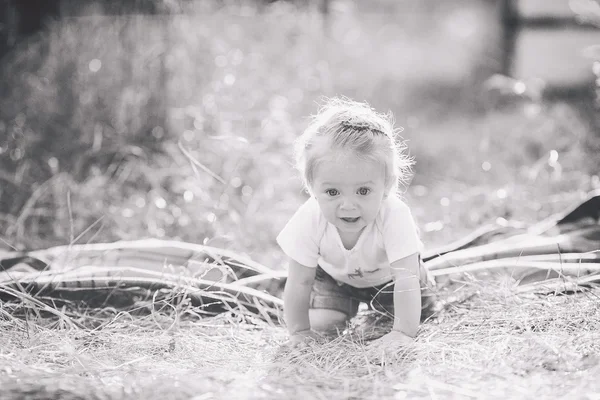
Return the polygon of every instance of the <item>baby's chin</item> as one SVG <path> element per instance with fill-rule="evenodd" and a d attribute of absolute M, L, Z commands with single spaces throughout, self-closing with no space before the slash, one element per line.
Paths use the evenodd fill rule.
<path fill-rule="evenodd" d="M 367 225 L 365 221 L 361 218 L 354 221 L 346 221 L 342 219 L 336 219 L 334 224 L 339 231 L 351 233 L 349 232 L 358 232 L 362 230 Z"/>

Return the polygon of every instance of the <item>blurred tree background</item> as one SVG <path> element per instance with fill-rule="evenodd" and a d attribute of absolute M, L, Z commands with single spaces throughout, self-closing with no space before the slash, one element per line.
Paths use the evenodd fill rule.
<path fill-rule="evenodd" d="M 417 162 L 413 183 L 405 194 L 431 244 L 439 243 L 497 217 L 534 220 L 553 211 L 530 199 L 555 199 L 557 209 L 574 197 L 561 197 L 560 192 L 582 192 L 600 186 L 597 169 L 600 165 L 597 110 L 594 105 L 595 53 L 589 46 L 598 42 L 597 32 L 532 35 L 519 42 L 507 36 L 505 0 L 377 0 L 371 1 L 157 0 L 131 1 L 23 0 L 2 2 L 2 56 L 0 67 L 0 245 L 24 250 L 64 243 L 160 237 L 228 247 L 275 267 L 281 262 L 273 238 L 305 196 L 291 164 L 293 139 L 302 131 L 322 96 L 342 95 L 366 102 L 383 111 L 391 110 Z M 595 1 L 567 2 L 569 11 L 597 24 Z M 547 100 L 542 94 L 549 86 L 576 90 L 557 90 L 567 96 Z M 27 17 L 40 23 L 26 26 Z"/>

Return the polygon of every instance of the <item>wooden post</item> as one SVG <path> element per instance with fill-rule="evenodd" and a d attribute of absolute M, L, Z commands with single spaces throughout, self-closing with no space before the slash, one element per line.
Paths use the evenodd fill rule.
<path fill-rule="evenodd" d="M 512 76 L 513 70 L 513 63 L 518 35 L 520 28 L 520 20 L 517 2 L 519 0 L 503 0 L 501 15 L 503 32 L 502 33 L 502 47 L 501 74 L 508 76 Z"/>
<path fill-rule="evenodd" d="M 330 0 L 321 0 L 320 7 L 320 11 L 322 15 L 324 20 L 326 20 L 329 18 L 330 10 Z"/>
<path fill-rule="evenodd" d="M 60 0 L 4 0 L 0 2 L 0 59 L 18 42 L 20 38 L 36 33 L 42 29 L 47 18 L 60 17 Z"/>
<path fill-rule="evenodd" d="M 6 1 L 2 1 L 0 4 L 0 60 L 16 42 L 18 33 L 18 24 L 16 7 L 12 2 Z"/>

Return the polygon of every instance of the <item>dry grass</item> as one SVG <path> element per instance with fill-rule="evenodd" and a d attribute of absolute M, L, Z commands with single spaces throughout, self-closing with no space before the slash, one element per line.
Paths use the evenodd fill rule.
<path fill-rule="evenodd" d="M 455 304 L 421 326 L 415 347 L 392 354 L 383 354 L 368 345 L 365 334 L 352 329 L 344 335 L 302 350 L 290 350 L 282 346 L 286 336 L 283 329 L 231 313 L 200 320 L 175 320 L 173 315 L 133 316 L 126 313 L 104 313 L 102 329 L 58 329 L 56 321 L 40 318 L 22 320 L 4 314 L 0 327 L 2 338 L 0 385 L 3 399 L 39 398 L 66 399 L 161 399 L 222 399 L 233 398 L 248 399 L 311 398 L 334 399 L 487 398 L 591 398 L 598 392 L 600 308 L 596 291 L 570 296 L 515 295 L 508 284 L 471 281 L 464 284 L 460 291 L 473 293 L 469 301 Z"/>

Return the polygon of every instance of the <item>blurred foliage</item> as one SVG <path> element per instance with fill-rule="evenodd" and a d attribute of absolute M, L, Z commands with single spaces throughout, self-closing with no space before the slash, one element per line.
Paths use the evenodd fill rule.
<path fill-rule="evenodd" d="M 322 96 L 343 95 L 370 102 L 376 108 L 393 111 L 418 162 L 413 188 L 406 196 L 421 205 L 416 216 L 435 233 L 439 226 L 464 219 L 467 229 L 494 215 L 508 215 L 505 196 L 496 196 L 498 187 L 522 180 L 529 184 L 556 167 L 552 150 L 561 155 L 561 172 L 580 171 L 579 181 L 571 184 L 587 188 L 596 186 L 588 161 L 586 138 L 592 127 L 567 104 L 544 105 L 518 96 L 511 97 L 512 109 L 498 109 L 496 100 L 482 93 L 482 82 L 500 66 L 497 48 L 490 45 L 500 34 L 493 3 L 381 0 L 369 5 L 348 1 L 333 2 L 329 21 L 325 21 L 312 3 L 224 1 L 178 2 L 170 14 L 117 16 L 91 15 L 54 21 L 46 30 L 21 43 L 2 61 L 0 80 L 0 228 L 4 242 L 18 248 L 34 248 L 63 243 L 140 238 L 150 236 L 209 243 L 248 253 L 263 262 L 278 264 L 282 259 L 272 251 L 276 234 L 303 198 L 302 188 L 291 166 L 291 145 Z M 492 211 L 471 215 L 474 209 L 465 205 L 450 218 L 446 207 L 469 198 Z M 464 194 L 462 200 L 445 193 L 451 190 Z"/>

